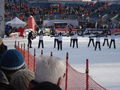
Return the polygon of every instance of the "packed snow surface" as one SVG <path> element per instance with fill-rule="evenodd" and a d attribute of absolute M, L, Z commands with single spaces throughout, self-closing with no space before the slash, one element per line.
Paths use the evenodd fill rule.
<path fill-rule="evenodd" d="M 106 46 L 108 45 L 102 46 L 104 38 L 103 36 L 101 39 L 101 50 L 100 52 L 98 48 L 95 52 L 93 45 L 92 47 L 92 43 L 90 47 L 88 47 L 88 43 L 89 39 L 88 37 L 80 37 L 78 38 L 79 42 L 79 48 L 74 48 L 70 47 L 70 37 L 63 37 L 63 50 L 58 51 L 57 48 L 53 48 L 54 42 L 54 37 L 46 36 L 44 36 L 44 46 L 45 48 L 43 49 L 44 53 L 44 55 L 50 55 L 50 52 L 53 52 L 53 55 L 61 58 L 65 60 L 66 58 L 66 52 L 70 53 L 69 54 L 69 63 L 77 70 L 81 72 L 85 72 L 85 62 L 87 58 L 89 61 L 89 73 L 91 77 L 101 85 L 109 90 L 120 90 L 120 37 L 118 36 L 116 36 L 116 49 L 113 48 L 113 45 L 111 49 L 110 49 Z M 4 42 L 8 47 L 10 49 L 14 48 L 14 44 L 15 40 L 21 42 L 19 43 L 24 44 L 24 42 L 27 46 L 27 38 L 22 38 L 18 37 L 16 38 L 4 38 Z M 38 57 L 40 54 L 41 48 L 37 49 L 38 45 L 39 37 L 36 37 L 32 42 L 32 47 L 34 47 L 30 49 L 30 52 L 33 53 L 33 48 L 36 48 L 37 54 Z M 110 38 L 109 36 L 109 40 L 110 42 Z"/>

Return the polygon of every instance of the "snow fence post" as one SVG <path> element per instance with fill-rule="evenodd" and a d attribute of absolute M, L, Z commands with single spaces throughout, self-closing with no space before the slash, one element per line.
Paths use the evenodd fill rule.
<path fill-rule="evenodd" d="M 41 57 L 43 54 L 43 50 L 41 50 Z"/>
<path fill-rule="evenodd" d="M 23 50 L 23 45 L 21 43 L 21 52 L 23 55 L 22 48 Z"/>
<path fill-rule="evenodd" d="M 51 52 L 50 54 L 51 58 L 53 56 L 53 52 Z"/>
<path fill-rule="evenodd" d="M 16 39 L 15 42 L 14 48 L 16 48 Z"/>
<path fill-rule="evenodd" d="M 25 57 L 25 42 L 23 45 L 23 52 L 24 50 L 23 55 L 24 53 L 24 59 Z"/>
<path fill-rule="evenodd" d="M 87 58 L 86 61 L 86 90 L 89 90 L 89 62 Z"/>
<path fill-rule="evenodd" d="M 35 59 L 36 55 L 36 49 L 34 47 L 34 64 L 33 69 L 35 70 L 33 70 L 35 73 L 36 61 L 36 57 Z"/>
<path fill-rule="evenodd" d="M 28 69 L 29 67 L 29 46 L 28 48 L 28 52 L 27 50 L 28 56 Z"/>
<path fill-rule="evenodd" d="M 19 40 L 18 43 L 18 51 L 20 49 L 19 44 Z"/>
<path fill-rule="evenodd" d="M 68 51 L 66 54 L 66 73 L 65 86 L 65 90 L 69 89 L 68 88 Z"/>

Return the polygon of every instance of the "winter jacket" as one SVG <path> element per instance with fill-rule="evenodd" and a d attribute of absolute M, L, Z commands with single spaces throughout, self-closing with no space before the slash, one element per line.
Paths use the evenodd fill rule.
<path fill-rule="evenodd" d="M 9 85 L 9 82 L 6 76 L 2 70 L 0 70 L 0 90 L 16 90 L 12 87 L 14 86 Z"/>
<path fill-rule="evenodd" d="M 4 52 L 7 51 L 7 46 L 2 43 L 0 46 L 0 58 Z"/>
<path fill-rule="evenodd" d="M 27 90 L 62 90 L 60 87 L 55 84 L 54 84 L 50 82 L 46 82 L 48 81 L 39 83 L 33 80 L 30 82 L 29 89 Z"/>

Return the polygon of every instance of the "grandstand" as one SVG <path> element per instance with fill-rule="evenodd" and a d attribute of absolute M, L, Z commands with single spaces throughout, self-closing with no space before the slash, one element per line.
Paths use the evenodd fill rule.
<path fill-rule="evenodd" d="M 20 18 L 25 21 L 27 21 L 27 17 L 28 19 L 29 15 L 32 15 L 34 17 L 37 24 L 37 25 L 41 27 L 43 23 L 44 20 L 78 20 L 79 24 L 78 27 L 80 26 L 84 27 L 81 29 L 90 28 L 95 28 L 95 24 L 96 22 L 98 23 L 98 27 L 96 28 L 103 29 L 109 29 L 114 22 L 114 28 L 120 28 L 120 22 L 119 24 L 120 18 L 120 5 L 115 3 L 103 1 L 101 2 L 89 2 L 75 1 L 57 0 L 61 2 L 56 2 L 56 0 L 48 0 L 43 2 L 39 0 L 30 0 L 26 2 L 25 1 L 27 0 L 22 0 L 22 2 L 12 3 L 7 3 L 6 1 L 5 8 L 6 11 L 5 16 L 5 21 L 6 21 L 10 20 L 16 16 Z"/>

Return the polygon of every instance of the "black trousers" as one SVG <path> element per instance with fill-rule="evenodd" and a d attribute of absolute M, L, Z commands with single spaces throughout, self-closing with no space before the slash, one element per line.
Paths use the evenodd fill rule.
<path fill-rule="evenodd" d="M 54 39 L 54 48 L 56 48 L 56 43 L 58 46 L 58 39 Z"/>
<path fill-rule="evenodd" d="M 40 48 L 40 44 L 42 44 L 42 48 L 44 48 L 44 45 L 43 40 L 39 40 L 38 47 L 39 48 Z"/>
<path fill-rule="evenodd" d="M 116 49 L 115 39 L 111 39 L 109 48 L 111 48 L 113 42 L 114 49 Z"/>
<path fill-rule="evenodd" d="M 100 51 L 101 49 L 100 42 L 96 42 L 95 46 L 95 50 L 96 50 L 98 45 L 99 49 Z"/>
<path fill-rule="evenodd" d="M 58 41 L 58 50 L 62 50 L 62 41 Z"/>
<path fill-rule="evenodd" d="M 75 42 L 76 44 L 77 49 L 78 47 L 78 39 L 73 39 L 73 49 L 75 46 Z"/>
<path fill-rule="evenodd" d="M 31 48 L 32 48 L 32 43 L 31 39 L 28 39 L 28 47 Z"/>
<path fill-rule="evenodd" d="M 109 43 L 108 39 L 104 39 L 103 46 L 105 45 L 105 42 L 107 42 L 107 46 L 109 47 Z"/>
<path fill-rule="evenodd" d="M 88 48 L 92 42 L 93 46 L 95 46 L 94 43 L 94 39 L 89 38 L 91 39 L 89 39 Z"/>
<path fill-rule="evenodd" d="M 73 39 L 70 39 L 70 48 L 72 44 L 73 43 Z"/>

